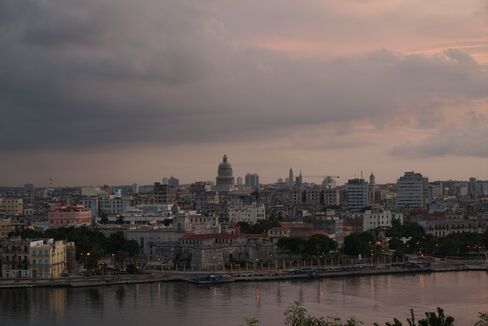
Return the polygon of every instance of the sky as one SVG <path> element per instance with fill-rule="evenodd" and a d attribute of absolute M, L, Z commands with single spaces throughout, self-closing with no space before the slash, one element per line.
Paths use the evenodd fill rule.
<path fill-rule="evenodd" d="M 172 174 L 183 182 L 214 180 L 223 154 L 227 154 L 237 177 L 256 172 L 264 183 L 287 177 L 289 167 L 304 174 L 309 181 L 321 182 L 307 176 L 338 175 L 341 181 L 375 172 L 377 182 L 393 182 L 405 171 L 421 172 L 432 180 L 477 178 L 488 179 L 488 2 L 484 0 L 255 0 L 137 0 L 0 0 L 0 185 L 47 185 L 51 177 L 55 185 L 148 184 Z"/>

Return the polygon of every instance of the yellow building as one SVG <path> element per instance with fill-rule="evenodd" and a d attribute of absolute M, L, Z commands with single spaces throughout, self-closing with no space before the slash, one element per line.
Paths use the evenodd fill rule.
<path fill-rule="evenodd" d="M 42 240 L 32 241 L 30 244 L 30 252 L 31 272 L 32 278 L 42 279 L 57 278 L 66 270 L 66 245 L 64 241 L 54 241 L 54 239 L 44 239 Z"/>
<path fill-rule="evenodd" d="M 0 198 L 0 212 L 4 212 L 7 216 L 19 216 L 23 214 L 23 199 L 21 198 L 10 198 L 6 197 L 8 198 Z"/>
<path fill-rule="evenodd" d="M 12 230 L 11 220 L 9 219 L 4 219 L 0 218 L 0 241 L 1 239 L 5 239 L 9 236 L 8 235 Z"/>

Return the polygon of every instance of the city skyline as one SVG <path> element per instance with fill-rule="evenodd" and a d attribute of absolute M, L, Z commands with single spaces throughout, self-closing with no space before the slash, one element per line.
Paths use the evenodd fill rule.
<path fill-rule="evenodd" d="M 211 182 L 216 185 L 215 176 L 218 178 L 221 173 L 222 162 L 230 164 L 230 171 L 233 181 L 230 185 L 239 185 L 238 178 L 242 178 L 248 175 L 256 175 L 258 179 L 265 180 L 259 184 L 271 184 L 276 183 L 281 179 L 283 183 L 289 183 L 289 176 L 296 172 L 295 176 L 302 178 L 302 169 L 294 170 L 294 167 L 290 167 L 287 174 L 278 175 L 275 179 L 261 175 L 254 169 L 246 170 L 246 172 L 240 172 L 236 173 L 231 161 L 228 161 L 227 154 L 224 154 L 224 158 L 215 169 L 216 172 L 214 176 L 204 177 L 197 179 L 188 179 L 187 177 L 169 173 L 154 177 L 150 180 L 141 182 L 134 180 L 131 182 L 102 182 L 71 184 L 55 184 L 54 178 L 49 178 L 46 184 L 40 183 L 35 185 L 31 180 L 22 184 L 1 184 L 0 186 L 7 186 L 18 187 L 27 184 L 32 184 L 39 187 L 47 187 L 51 186 L 56 187 L 87 186 L 99 186 L 103 184 L 118 185 L 116 186 L 133 184 L 144 185 L 149 185 L 161 181 L 166 184 L 169 182 L 169 178 L 176 178 L 180 184 L 189 184 L 202 181 L 207 182 Z M 303 174 L 303 182 L 313 184 L 321 184 L 326 177 L 331 177 L 337 181 L 338 185 L 345 185 L 349 179 L 363 179 L 369 183 L 372 174 L 376 184 L 390 184 L 395 183 L 401 178 L 403 173 L 415 172 L 423 174 L 428 177 L 430 176 L 418 170 L 406 170 L 402 172 L 397 177 L 392 180 L 384 180 L 384 178 L 378 178 L 378 172 L 362 170 L 346 177 L 342 176 L 332 175 L 325 173 L 309 173 Z M 467 182 L 471 177 L 480 180 L 485 179 L 474 175 L 469 175 L 469 177 L 463 179 L 449 178 L 444 179 L 438 178 L 431 178 L 430 182 L 443 181 L 463 181 Z M 293 177 L 293 184 L 295 181 L 295 177 Z"/>
<path fill-rule="evenodd" d="M 248 1 L 244 4 L 215 0 L 204 4 L 195 0 L 182 3 L 164 1 L 92 0 L 76 3 L 52 0 L 44 2 L 17 1 L 0 3 L 1 48 L 0 75 L 0 181 L 4 185 L 45 184 L 52 177 L 56 184 L 148 183 L 161 174 L 178 175 L 183 182 L 215 178 L 215 162 L 226 152 L 232 159 L 238 176 L 254 170 L 262 176 L 262 182 L 270 182 L 285 174 L 290 166 L 300 168 L 308 174 L 338 174 L 345 180 L 364 171 L 377 171 L 378 182 L 393 181 L 406 170 L 419 171 L 433 179 L 488 179 L 488 75 L 486 6 L 483 0 L 413 1 L 282 1 L 279 6 L 270 1 Z"/>

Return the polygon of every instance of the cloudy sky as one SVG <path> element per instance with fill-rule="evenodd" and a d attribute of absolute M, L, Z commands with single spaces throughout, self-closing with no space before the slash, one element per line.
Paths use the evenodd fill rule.
<path fill-rule="evenodd" d="M 28 182 L 44 186 L 52 176 L 55 185 L 150 183 L 164 176 L 175 175 L 185 182 L 215 179 L 217 165 L 226 152 L 237 176 L 256 171 L 266 183 L 286 176 L 290 166 L 306 175 L 340 175 L 342 180 L 374 171 L 379 182 L 394 181 L 403 171 L 416 170 L 434 179 L 488 178 L 488 2 L 484 0 L 207 0 L 71 0 L 0 0 L 0 185 L 19 185 Z"/>

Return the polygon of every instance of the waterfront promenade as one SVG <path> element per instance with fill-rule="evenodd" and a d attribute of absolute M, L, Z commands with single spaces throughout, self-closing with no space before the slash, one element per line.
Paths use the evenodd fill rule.
<path fill-rule="evenodd" d="M 192 271 L 170 270 L 139 274 L 107 275 L 79 276 L 73 276 L 48 280 L 34 280 L 30 279 L 10 280 L 0 280 L 0 289 L 13 288 L 54 287 L 86 287 L 125 284 L 132 284 L 162 282 L 188 282 L 196 276 L 211 273 L 224 274 L 236 282 L 291 280 L 353 276 L 418 273 L 434 273 L 456 271 L 488 271 L 488 264 L 484 261 L 462 261 L 452 260 L 439 262 L 428 265 L 392 265 L 388 264 L 370 265 L 346 265 L 322 267 L 313 266 L 285 269 L 276 269 L 264 268 L 236 270 Z"/>

